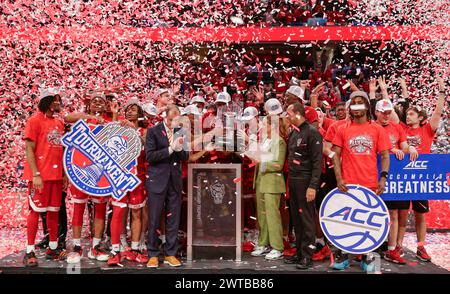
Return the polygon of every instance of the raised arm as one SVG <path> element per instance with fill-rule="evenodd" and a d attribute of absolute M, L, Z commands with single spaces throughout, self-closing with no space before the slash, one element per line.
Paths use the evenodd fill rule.
<path fill-rule="evenodd" d="M 433 131 L 436 131 L 439 125 L 439 124 L 444 106 L 446 95 L 446 89 L 444 80 L 442 78 L 438 77 L 437 81 L 439 86 L 439 95 L 437 103 L 434 111 L 430 119 L 430 125 Z"/>

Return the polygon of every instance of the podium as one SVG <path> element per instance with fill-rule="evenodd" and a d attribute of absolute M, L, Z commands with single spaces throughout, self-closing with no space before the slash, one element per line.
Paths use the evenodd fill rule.
<path fill-rule="evenodd" d="M 188 205 L 187 250 L 187 261 L 202 259 L 220 259 L 241 261 L 243 232 L 241 186 L 241 164 L 188 164 Z"/>

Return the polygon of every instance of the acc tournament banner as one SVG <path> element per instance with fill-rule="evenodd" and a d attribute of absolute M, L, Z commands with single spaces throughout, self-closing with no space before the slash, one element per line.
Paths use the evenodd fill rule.
<path fill-rule="evenodd" d="M 63 160 L 66 173 L 71 183 L 80 190 L 90 195 L 97 196 L 107 196 L 112 195 L 115 199 L 119 200 L 124 197 L 127 193 L 135 189 L 141 182 L 136 175 L 137 158 L 141 151 L 142 147 L 141 140 L 137 131 L 129 127 L 122 126 L 117 122 L 110 123 L 105 125 L 88 125 L 82 120 L 80 120 L 72 126 L 71 131 L 63 136 L 62 142 L 65 147 Z"/>
<path fill-rule="evenodd" d="M 396 159 L 395 155 L 390 155 L 390 167 L 385 190 L 381 197 L 385 200 L 437 200 L 450 199 L 450 154 L 420 154 L 417 160 L 413 162 L 409 160 L 409 154 L 405 154 L 405 158 L 401 161 Z"/>

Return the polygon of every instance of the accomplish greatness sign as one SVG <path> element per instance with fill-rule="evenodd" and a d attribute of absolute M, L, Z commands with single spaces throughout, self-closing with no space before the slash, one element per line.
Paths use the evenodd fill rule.
<path fill-rule="evenodd" d="M 420 154 L 418 159 L 414 162 L 409 160 L 409 156 L 405 156 L 403 160 L 397 160 L 393 154 L 390 158 L 390 167 L 385 190 L 381 196 L 385 200 L 437 200 L 450 199 L 450 154 Z"/>

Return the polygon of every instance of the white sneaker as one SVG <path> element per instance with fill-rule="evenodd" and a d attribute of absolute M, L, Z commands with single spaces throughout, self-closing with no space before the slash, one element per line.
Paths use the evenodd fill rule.
<path fill-rule="evenodd" d="M 265 259 L 270 260 L 275 260 L 282 259 L 283 257 L 283 253 L 280 251 L 273 249 L 267 254 L 266 253 Z"/>
<path fill-rule="evenodd" d="M 270 248 L 266 246 L 256 246 L 254 250 L 251 253 L 252 256 L 262 256 L 270 252 Z"/>

